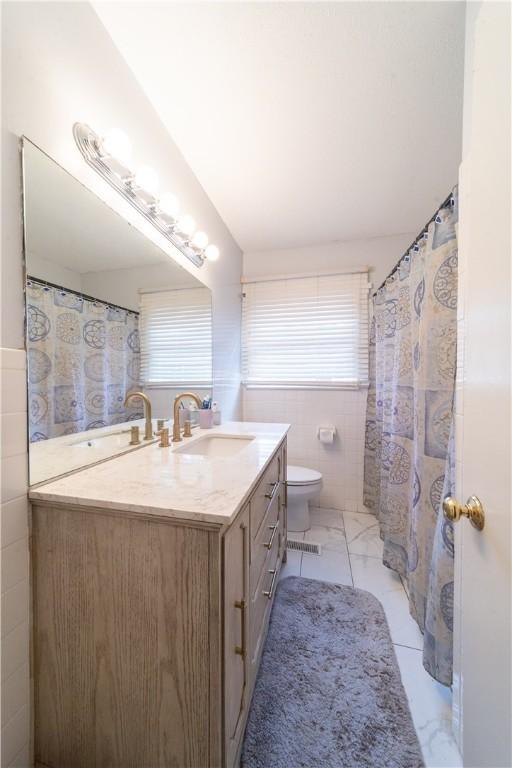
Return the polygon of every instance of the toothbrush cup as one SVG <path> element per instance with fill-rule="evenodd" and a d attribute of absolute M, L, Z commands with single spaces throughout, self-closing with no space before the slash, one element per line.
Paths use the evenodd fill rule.
<path fill-rule="evenodd" d="M 199 425 L 201 429 L 208 429 L 212 428 L 213 424 L 213 413 L 211 409 L 199 409 Z"/>

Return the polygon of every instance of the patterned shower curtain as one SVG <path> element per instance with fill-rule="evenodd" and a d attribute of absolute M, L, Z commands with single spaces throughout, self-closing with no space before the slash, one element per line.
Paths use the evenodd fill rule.
<path fill-rule="evenodd" d="M 365 454 L 364 504 L 377 515 L 384 544 L 384 563 L 402 576 L 408 588 L 410 610 L 424 634 L 423 663 L 428 672 L 440 682 L 450 686 L 452 679 L 453 580 L 453 526 L 443 516 L 442 499 L 453 490 L 453 413 L 456 365 L 457 251 L 457 200 L 455 191 L 450 206 L 442 209 L 416 246 L 411 249 L 374 299 L 370 341 L 370 382 L 367 407 Z"/>
<path fill-rule="evenodd" d="M 127 391 L 139 388 L 139 350 L 138 313 L 113 307 L 102 302 L 89 300 L 73 292 L 48 286 L 30 278 L 27 282 L 27 329 L 29 437 L 31 442 L 110 425 L 141 417 L 140 406 L 136 403 L 125 409 L 123 404 Z"/>

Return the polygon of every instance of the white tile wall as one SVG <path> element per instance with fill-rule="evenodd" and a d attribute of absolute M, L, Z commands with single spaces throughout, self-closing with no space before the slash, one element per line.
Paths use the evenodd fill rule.
<path fill-rule="evenodd" d="M 322 507 L 353 511 L 365 511 L 362 499 L 365 420 L 367 390 L 276 390 L 244 388 L 243 397 L 244 420 L 249 421 L 291 423 L 291 428 L 288 437 L 288 462 L 315 469 L 323 474 L 323 487 L 318 503 Z M 323 445 L 317 438 L 317 428 L 326 425 L 335 425 L 338 434 L 333 445 Z"/>
<path fill-rule="evenodd" d="M 0 418 L 1 447 L 0 460 L 1 484 L 0 490 L 1 602 L 1 765 L 7 768 L 27 768 L 30 764 L 30 689 L 29 666 L 29 574 L 26 423 L 27 416 L 24 350 L 0 349 L 0 371 L 1 385 Z"/>

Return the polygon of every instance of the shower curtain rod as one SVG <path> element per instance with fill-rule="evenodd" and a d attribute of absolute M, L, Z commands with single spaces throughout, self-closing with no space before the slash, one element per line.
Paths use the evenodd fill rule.
<path fill-rule="evenodd" d="M 420 233 L 409 246 L 381 284 L 376 290 L 373 295 L 375 297 L 380 289 L 384 286 L 387 280 L 396 272 L 404 258 L 409 252 L 423 236 L 423 235 L 430 225 L 436 218 L 441 210 L 452 204 L 453 196 L 453 192 L 451 192 L 422 229 Z"/>
<path fill-rule="evenodd" d="M 139 312 L 127 308 L 122 306 L 111 303 L 75 290 L 33 276 L 27 275 L 26 280 L 36 282 L 42 285 L 45 285 L 64 292 L 73 294 L 85 300 L 103 304 L 109 307 L 122 310 L 134 314 L 139 315 Z"/>

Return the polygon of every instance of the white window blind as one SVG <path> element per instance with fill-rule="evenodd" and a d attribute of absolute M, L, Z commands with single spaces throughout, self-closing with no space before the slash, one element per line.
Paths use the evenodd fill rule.
<path fill-rule="evenodd" d="M 140 297 L 140 317 L 139 326 L 141 345 L 141 372 L 142 382 L 147 386 L 207 386 L 212 384 L 212 327 L 210 291 L 206 288 L 194 288 L 144 293 Z"/>
<path fill-rule="evenodd" d="M 284 386 L 355 387 L 368 383 L 368 272 L 292 278 L 251 282 L 244 285 L 242 360 L 244 383 L 250 386 Z"/>

